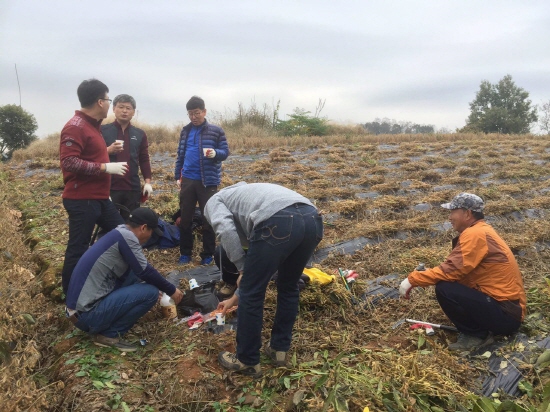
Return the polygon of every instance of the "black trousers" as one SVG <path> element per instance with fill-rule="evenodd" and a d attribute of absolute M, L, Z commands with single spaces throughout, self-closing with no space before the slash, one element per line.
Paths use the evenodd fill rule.
<path fill-rule="evenodd" d="M 215 251 L 214 258 L 216 266 L 220 269 L 222 276 L 222 280 L 226 283 L 232 285 L 236 285 L 239 274 L 238 270 L 234 264 L 229 259 L 226 252 L 221 245 L 218 245 Z"/>
<path fill-rule="evenodd" d="M 120 224 L 124 224 L 124 221 L 113 203 L 109 200 L 85 200 L 63 199 L 63 204 L 69 216 L 69 237 L 65 255 L 64 264 L 62 272 L 62 287 L 66 295 L 72 273 L 80 257 L 85 253 L 89 246 L 94 227 L 96 223 L 105 231 L 110 231 Z"/>
<path fill-rule="evenodd" d="M 192 221 L 194 214 L 197 201 L 202 215 L 204 217 L 204 207 L 207 202 L 217 191 L 217 186 L 203 186 L 202 182 L 198 180 L 193 180 L 181 177 L 180 204 L 181 217 L 180 224 L 180 254 L 191 256 L 193 249 L 193 244 Z M 200 254 L 201 258 L 210 257 L 214 255 L 215 247 L 215 235 L 214 231 L 206 219 L 203 218 L 202 230 L 203 246 L 203 250 Z"/>
<path fill-rule="evenodd" d="M 140 205 L 141 191 L 125 190 L 111 190 L 110 194 L 112 202 L 118 205 L 124 206 L 124 208 L 120 208 L 120 213 L 123 219 L 126 221 L 128 220 L 130 212 L 139 207 Z M 129 211 L 125 210 L 128 209 Z"/>
<path fill-rule="evenodd" d="M 456 282 L 439 281 L 436 285 L 435 290 L 437 299 L 441 307 L 445 313 L 461 333 L 482 338 L 486 338 L 488 331 L 496 335 L 509 335 L 515 333 L 519 329 L 521 322 L 513 318 L 508 314 L 504 312 L 500 304 L 496 300 L 481 292 Z"/>

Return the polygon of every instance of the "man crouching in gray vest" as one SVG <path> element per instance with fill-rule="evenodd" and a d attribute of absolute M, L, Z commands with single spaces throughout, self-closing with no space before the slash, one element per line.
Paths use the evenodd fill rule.
<path fill-rule="evenodd" d="M 125 352 L 137 351 L 137 347 L 121 339 L 121 335 L 125 334 L 137 321 L 155 305 L 159 297 L 159 290 L 171 296 L 177 305 L 183 297 L 183 292 L 166 280 L 153 266 L 148 263 L 141 246 L 150 238 L 153 232 L 162 235 L 162 231 L 158 227 L 158 215 L 150 208 L 138 208 L 130 214 L 128 223 L 120 225 L 105 235 L 83 254 L 74 270 L 69 285 L 66 302 L 66 316 L 78 328 L 92 335 L 95 345 L 113 347 Z"/>
<path fill-rule="evenodd" d="M 292 338 L 292 330 L 298 311 L 299 295 L 298 282 L 305 266 L 323 236 L 323 223 L 314 206 L 307 198 L 287 188 L 274 184 L 241 182 L 221 190 L 209 199 L 205 207 L 205 216 L 220 239 L 221 245 L 239 272 L 238 288 L 232 297 L 220 303 L 218 309 L 224 313 L 238 303 L 237 353 L 221 352 L 217 359 L 224 368 L 255 377 L 261 376 L 260 355 L 264 302 L 267 286 L 274 273 L 278 270 L 277 289 L 277 305 L 270 343 L 265 348 L 266 353 L 277 366 L 285 365 Z M 242 246 L 249 248 L 246 255 Z"/>

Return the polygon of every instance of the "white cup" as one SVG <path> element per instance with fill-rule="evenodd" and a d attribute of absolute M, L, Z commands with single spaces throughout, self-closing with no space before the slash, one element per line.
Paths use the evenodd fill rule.
<path fill-rule="evenodd" d="M 219 313 L 216 313 L 216 317 L 217 325 L 225 325 L 225 317 L 221 312 L 217 312 Z"/>
<path fill-rule="evenodd" d="M 198 288 L 198 284 L 196 280 L 197 279 L 191 279 L 190 278 L 189 283 L 190 290 L 197 288 Z"/>
<path fill-rule="evenodd" d="M 119 139 L 115 140 L 115 143 L 119 143 L 123 148 L 124 142 L 124 140 L 117 140 Z"/>
<path fill-rule="evenodd" d="M 203 153 L 204 157 L 207 157 L 207 154 L 209 150 L 213 150 L 210 148 L 203 148 Z"/>

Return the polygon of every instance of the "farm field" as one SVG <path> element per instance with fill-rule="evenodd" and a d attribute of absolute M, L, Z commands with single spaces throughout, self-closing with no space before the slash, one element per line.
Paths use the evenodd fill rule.
<path fill-rule="evenodd" d="M 234 331 L 216 335 L 204 329 L 193 331 L 162 318 L 156 307 L 129 332 L 129 341 L 148 340 L 147 345 L 123 356 L 116 351 L 97 347 L 65 320 L 59 280 L 69 224 L 61 200 L 63 185 L 53 139 L 38 152 L 31 147 L 0 167 L 0 361 L 0 410 L 73 411 L 110 410 L 155 411 L 306 411 L 310 410 L 369 411 L 542 411 L 550 401 L 550 374 L 545 360 L 535 363 L 543 350 L 536 345 L 550 332 L 550 293 L 547 281 L 550 273 L 550 142 L 543 136 L 443 135 L 371 136 L 331 136 L 324 138 L 228 138 L 232 154 L 224 163 L 223 187 L 240 181 L 280 183 L 311 199 L 323 213 L 325 233 L 320 249 L 356 238 L 366 238 L 366 245 L 352 254 L 331 253 L 315 266 L 332 275 L 339 268 L 355 270 L 360 276 L 351 291 L 358 300 L 374 278 L 397 273 L 401 279 L 423 261 L 428 268 L 438 265 L 450 252 L 450 241 L 455 235 L 448 221 L 448 212 L 438 206 L 464 190 L 481 196 L 486 202 L 485 217 L 514 251 L 523 274 L 528 300 L 528 314 L 520 331 L 525 340 L 500 339 L 500 346 L 489 353 L 452 354 L 445 348 L 457 335 L 439 330 L 431 337 L 420 330 L 410 331 L 406 324 L 392 328 L 399 319 L 408 318 L 448 324 L 431 288 L 413 290 L 411 301 L 385 299 L 373 304 L 355 304 L 340 280 L 326 286 L 310 285 L 301 293 L 299 314 L 294 330 L 291 366 L 278 369 L 262 361 L 263 377 L 255 380 L 223 371 L 215 359 L 221 350 L 234 350 Z M 154 194 L 147 203 L 169 222 L 179 205 L 173 174 L 177 136 L 172 141 L 151 143 Z M 512 364 L 521 377 L 519 396 L 512 397 L 501 391 L 482 396 L 483 383 L 489 376 L 489 357 L 501 359 L 501 370 Z M 150 262 L 164 274 L 177 269 L 178 249 L 147 251 Z M 275 289 L 269 287 L 264 313 L 264 342 L 268 338 L 275 305 Z M 199 262 L 197 245 L 195 265 Z"/>

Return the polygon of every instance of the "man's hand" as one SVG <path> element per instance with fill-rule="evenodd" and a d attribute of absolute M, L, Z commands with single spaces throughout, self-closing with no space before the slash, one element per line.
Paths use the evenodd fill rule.
<path fill-rule="evenodd" d="M 110 145 L 107 149 L 109 155 L 116 154 L 122 151 L 123 151 L 123 144 L 122 144 L 119 142 L 116 141 Z"/>
<path fill-rule="evenodd" d="M 177 180 L 176 179 L 176 183 L 179 189 L 181 189 L 181 178 Z"/>
<path fill-rule="evenodd" d="M 223 301 L 218 304 L 217 311 L 221 311 L 223 315 L 225 315 L 227 311 L 238 304 L 238 300 L 239 300 L 238 296 L 234 294 L 233 296 L 228 299 Z"/>
<path fill-rule="evenodd" d="M 149 183 L 145 183 L 143 189 L 143 195 L 150 196 L 153 192 L 152 185 Z"/>
<path fill-rule="evenodd" d="M 179 289 L 177 287 L 175 292 L 171 297 L 174 301 L 177 306 L 181 301 L 183 297 L 183 292 Z"/>
<path fill-rule="evenodd" d="M 128 167 L 127 162 L 114 162 L 112 163 L 105 163 L 105 172 L 109 174 L 116 175 L 123 175 L 128 171 Z"/>
<path fill-rule="evenodd" d="M 213 149 L 207 149 L 206 152 L 205 157 L 210 158 L 214 158 L 216 155 L 216 151 Z"/>
<path fill-rule="evenodd" d="M 406 277 L 401 283 L 399 289 L 399 293 L 401 298 L 408 299 L 410 298 L 409 293 L 410 295 L 410 292 L 413 287 L 409 281 Z"/>

